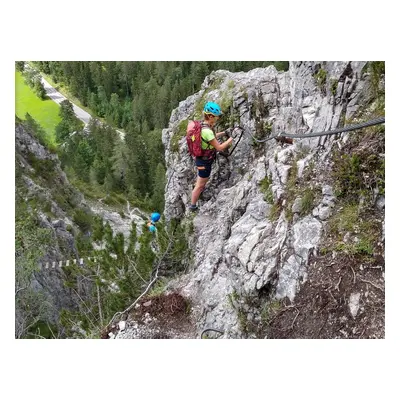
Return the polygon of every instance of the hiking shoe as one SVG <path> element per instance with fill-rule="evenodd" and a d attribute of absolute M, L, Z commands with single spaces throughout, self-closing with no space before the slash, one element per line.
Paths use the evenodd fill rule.
<path fill-rule="evenodd" d="M 189 209 L 191 212 L 194 212 L 198 211 L 198 206 L 196 205 L 191 205 L 190 204 Z"/>

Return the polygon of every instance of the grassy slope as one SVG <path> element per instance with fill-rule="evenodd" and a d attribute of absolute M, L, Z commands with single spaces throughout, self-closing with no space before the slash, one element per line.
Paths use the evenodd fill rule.
<path fill-rule="evenodd" d="M 50 99 L 45 100 L 41 100 L 25 82 L 21 72 L 15 72 L 15 114 L 21 119 L 25 119 L 25 114 L 28 113 L 41 125 L 48 135 L 52 143 L 55 143 L 55 128 L 61 120 L 59 113 L 59 105 Z"/>

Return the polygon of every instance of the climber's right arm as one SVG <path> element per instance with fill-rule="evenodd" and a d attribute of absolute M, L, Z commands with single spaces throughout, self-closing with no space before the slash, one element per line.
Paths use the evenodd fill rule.
<path fill-rule="evenodd" d="M 223 151 L 230 146 L 233 140 L 232 138 L 228 138 L 226 141 L 221 144 L 215 139 L 212 140 L 208 143 L 211 145 L 218 151 Z"/>

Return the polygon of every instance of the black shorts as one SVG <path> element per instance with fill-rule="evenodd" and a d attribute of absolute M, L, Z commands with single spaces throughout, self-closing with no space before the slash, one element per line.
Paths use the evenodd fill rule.
<path fill-rule="evenodd" d="M 196 158 L 196 165 L 198 172 L 198 176 L 202 178 L 207 178 L 210 176 L 212 167 L 213 160 L 209 161 L 210 160 L 203 160 L 200 158 Z"/>

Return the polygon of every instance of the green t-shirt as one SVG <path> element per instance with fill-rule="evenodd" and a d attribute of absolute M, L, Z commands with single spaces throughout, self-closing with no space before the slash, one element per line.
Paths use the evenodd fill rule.
<path fill-rule="evenodd" d="M 214 149 L 214 147 L 210 144 L 208 144 L 209 142 L 215 138 L 214 132 L 209 128 L 204 127 L 203 129 L 202 127 L 201 135 L 204 140 L 202 140 L 202 149 L 205 150 L 210 149 Z"/>

